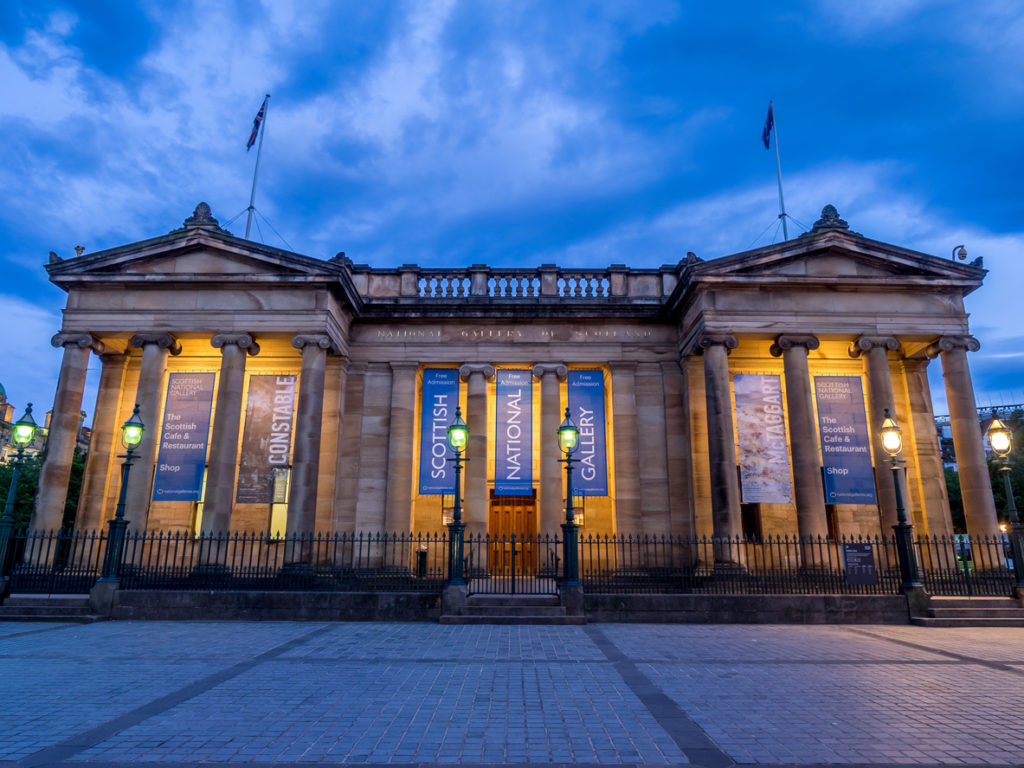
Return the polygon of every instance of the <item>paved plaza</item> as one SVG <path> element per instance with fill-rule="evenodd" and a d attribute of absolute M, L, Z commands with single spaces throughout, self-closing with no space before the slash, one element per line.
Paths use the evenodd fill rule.
<path fill-rule="evenodd" d="M 895 627 L 713 626 L 594 624 L 584 627 L 350 623 L 108 622 L 91 625 L 0 623 L 0 766 L 199 765 L 515 764 L 788 765 L 1024 765 L 1024 630 Z"/>

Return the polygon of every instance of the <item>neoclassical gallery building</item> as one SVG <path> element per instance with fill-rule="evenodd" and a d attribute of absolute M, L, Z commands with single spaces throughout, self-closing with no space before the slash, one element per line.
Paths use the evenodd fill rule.
<path fill-rule="evenodd" d="M 906 502 L 918 534 L 949 535 L 952 529 L 926 371 L 929 364 L 942 365 L 969 533 L 989 536 L 998 530 L 966 353 L 979 348 L 969 329 L 963 298 L 982 283 L 984 269 L 882 243 L 854 233 L 829 205 L 810 232 L 793 240 L 725 257 L 647 268 L 616 264 L 603 269 L 458 267 L 384 269 L 354 263 L 341 254 L 325 261 L 240 239 L 221 228 L 204 203 L 179 228 L 159 237 L 65 260 L 51 254 L 50 279 L 69 294 L 61 328 L 52 340 L 63 356 L 34 526 L 47 529 L 60 525 L 82 403 L 87 368 L 94 355 L 101 363 L 92 437 L 75 527 L 94 530 L 112 516 L 120 488 L 119 429 L 138 402 L 146 433 L 126 491 L 131 528 L 166 531 L 427 532 L 440 531 L 452 504 L 455 481 L 444 434 L 459 405 L 470 430 L 462 498 L 468 533 L 557 533 L 564 516 L 564 478 L 555 434 L 567 407 L 582 433 L 573 495 L 584 534 L 772 535 L 856 536 L 888 533 L 897 516 L 892 473 L 876 437 L 887 407 L 903 429 Z"/>

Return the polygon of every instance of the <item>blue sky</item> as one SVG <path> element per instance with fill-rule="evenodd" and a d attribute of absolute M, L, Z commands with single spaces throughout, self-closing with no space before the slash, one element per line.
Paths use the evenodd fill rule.
<path fill-rule="evenodd" d="M 165 233 L 205 199 L 223 223 L 246 208 L 256 153 L 244 147 L 264 92 L 272 93 L 256 205 L 265 218 L 254 238 L 322 259 L 344 250 L 353 260 L 377 266 L 552 263 L 600 267 L 616 262 L 645 268 L 678 261 L 689 250 L 710 259 L 778 241 L 775 160 L 759 141 L 769 97 L 775 99 L 788 213 L 810 226 L 825 203 L 834 203 L 856 232 L 944 257 L 961 242 L 991 270 L 985 287 L 968 298 L 974 332 L 983 345 L 970 359 L 980 402 L 1024 402 L 1024 347 L 1016 313 L 1024 238 L 1021 174 L 1024 160 L 1024 5 L 1008 1 L 840 0 L 814 3 L 538 2 L 208 2 L 33 1 L 0 3 L 0 239 L 3 263 L 0 309 L 9 329 L 0 339 L 0 379 L 17 408 L 32 399 L 41 414 L 51 403 L 61 353 L 49 347 L 65 295 L 47 282 L 43 266 L 49 249 L 69 258 L 79 243 L 89 252 Z M 945 409 L 937 362 L 931 366 L 937 412 Z M 244 215 L 230 229 L 244 233 Z"/>

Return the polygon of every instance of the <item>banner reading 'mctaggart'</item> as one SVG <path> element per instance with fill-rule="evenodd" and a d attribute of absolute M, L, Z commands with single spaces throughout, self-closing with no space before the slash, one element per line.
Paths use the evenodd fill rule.
<path fill-rule="evenodd" d="M 861 379 L 856 376 L 816 376 L 814 379 L 824 474 L 826 502 L 832 504 L 876 504 L 876 499 L 868 430 Z"/>
<path fill-rule="evenodd" d="M 296 375 L 254 375 L 249 378 L 249 385 L 236 496 L 236 503 L 273 503 L 274 467 L 290 467 L 290 452 L 295 411 Z"/>
<path fill-rule="evenodd" d="M 157 465 L 153 489 L 153 501 L 200 501 L 208 444 L 215 377 L 215 373 L 191 373 L 178 372 L 169 374 Z"/>
<path fill-rule="evenodd" d="M 580 433 L 580 445 L 575 454 L 576 462 L 573 469 L 573 493 L 584 496 L 608 496 L 606 449 L 604 373 L 599 370 L 570 370 L 568 376 L 568 401 L 571 415 Z"/>
<path fill-rule="evenodd" d="M 532 399 L 533 375 L 531 370 L 499 369 L 496 374 L 496 435 L 495 444 L 494 491 L 496 495 L 530 495 L 533 489 L 532 466 Z"/>
<path fill-rule="evenodd" d="M 449 459 L 454 457 L 454 453 L 447 445 L 447 430 L 454 418 L 459 399 L 459 386 L 458 369 L 424 369 L 422 384 L 419 493 L 426 495 L 454 494 L 454 469 Z"/>
<path fill-rule="evenodd" d="M 739 457 L 742 497 L 744 503 L 786 503 L 792 501 L 789 459 L 780 377 L 776 375 L 735 374 L 733 380 L 736 408 L 736 423 L 739 440 Z"/>

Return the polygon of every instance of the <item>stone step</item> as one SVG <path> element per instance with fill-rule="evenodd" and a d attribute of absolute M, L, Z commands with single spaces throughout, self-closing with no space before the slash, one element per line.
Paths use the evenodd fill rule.
<path fill-rule="evenodd" d="M 560 601 L 557 596 L 549 595 L 470 595 L 467 600 L 467 606 L 503 606 L 507 605 L 522 606 L 560 606 Z"/>
<path fill-rule="evenodd" d="M 929 609 L 929 616 L 936 618 L 1024 618 L 1024 609 L 1018 608 L 947 608 L 943 607 L 937 608 L 933 607 Z"/>
<path fill-rule="evenodd" d="M 48 616 L 52 615 L 73 616 L 90 615 L 92 612 L 90 606 L 86 603 L 82 605 L 64 605 L 54 606 L 29 604 L 25 605 L 15 605 L 5 604 L 0 607 L 0 618 L 12 614 L 23 615 L 43 615 Z"/>
<path fill-rule="evenodd" d="M 490 616 L 558 616 L 565 615 L 564 608 L 560 605 L 506 605 L 469 605 L 461 612 L 465 615 Z"/>
<path fill-rule="evenodd" d="M 919 626 L 948 628 L 957 627 L 1024 627 L 1024 618 L 947 618 L 925 617 L 911 617 L 911 624 Z"/>
<path fill-rule="evenodd" d="M 49 595 L 21 594 L 12 594 L 3 601 L 3 606 L 47 606 L 51 607 L 64 606 L 87 606 L 89 597 L 81 595 Z"/>
<path fill-rule="evenodd" d="M 62 623 L 91 623 L 106 620 L 106 617 L 92 614 L 87 615 L 73 614 L 75 615 L 61 614 L 34 614 L 0 613 L 0 621 L 5 622 L 39 622 Z"/>
<path fill-rule="evenodd" d="M 466 615 L 441 615 L 440 624 L 480 625 L 487 624 L 503 625 L 526 624 L 566 625 L 581 625 L 586 624 L 586 616 L 516 615 L 502 615 L 492 616 Z"/>
<path fill-rule="evenodd" d="M 932 597 L 929 605 L 933 608 L 1014 608 L 1022 609 L 1019 602 L 1012 598 L 1006 597 Z"/>

